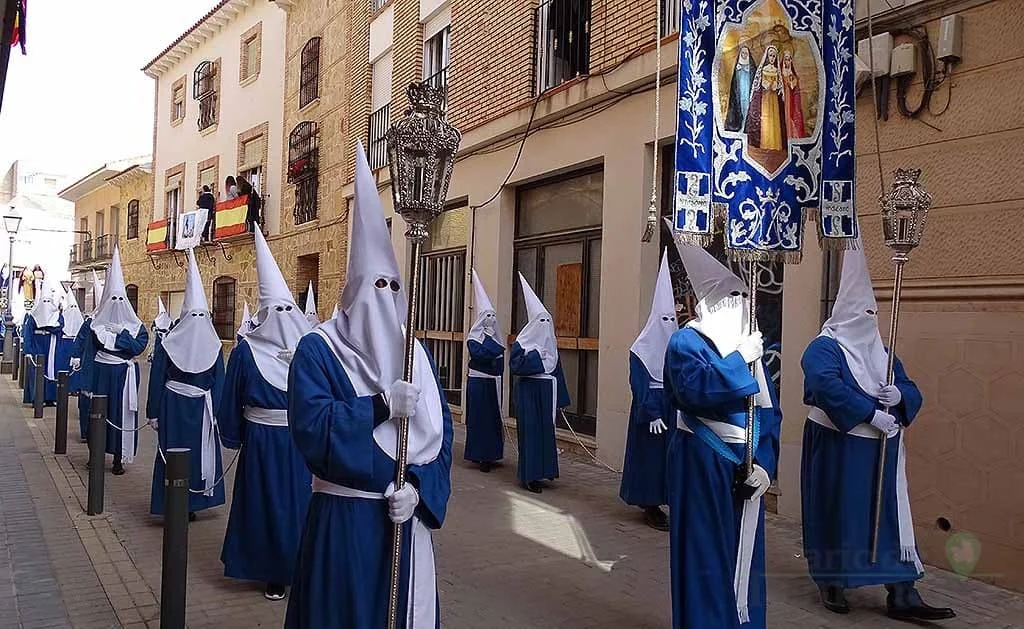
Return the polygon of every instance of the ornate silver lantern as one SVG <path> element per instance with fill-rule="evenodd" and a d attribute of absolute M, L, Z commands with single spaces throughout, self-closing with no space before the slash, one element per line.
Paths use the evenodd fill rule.
<path fill-rule="evenodd" d="M 445 96 L 441 91 L 425 83 L 411 83 L 406 91 L 411 107 L 405 111 L 405 115 L 388 130 L 386 138 L 395 211 L 400 214 L 409 226 L 406 236 L 414 241 L 426 239 L 426 226 L 440 214 L 446 201 L 448 186 L 452 175 L 456 152 L 461 140 L 461 133 L 445 120 L 442 111 Z"/>
<path fill-rule="evenodd" d="M 894 179 L 889 192 L 880 197 L 883 232 L 886 245 L 894 251 L 895 255 L 904 256 L 919 245 L 923 235 L 927 214 L 933 199 L 918 182 L 921 173 L 921 169 L 895 169 Z"/>
<path fill-rule="evenodd" d="M 461 136 L 460 132 L 445 120 L 442 111 L 444 96 L 442 92 L 425 83 L 411 83 L 406 91 L 411 106 L 386 134 L 394 207 L 408 225 L 406 236 L 411 244 L 411 268 L 407 284 L 409 296 L 406 328 L 403 380 L 412 383 L 415 328 L 419 308 L 421 264 L 420 248 L 428 235 L 427 227 L 443 210 Z M 402 538 L 402 526 L 397 524 L 393 527 L 393 539 L 388 628 L 393 629 L 397 626 Z M 399 427 L 395 488 L 400 490 L 405 484 L 408 448 L 408 418 L 400 418 Z"/>

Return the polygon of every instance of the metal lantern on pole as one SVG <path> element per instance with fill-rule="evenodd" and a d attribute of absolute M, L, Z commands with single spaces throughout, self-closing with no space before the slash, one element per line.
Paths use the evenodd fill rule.
<path fill-rule="evenodd" d="M 444 93 L 424 82 L 410 84 L 406 91 L 411 107 L 388 131 L 386 137 L 394 207 L 407 224 L 406 237 L 411 243 L 411 268 L 408 278 L 409 296 L 403 376 L 404 381 L 412 382 L 415 341 L 415 325 L 419 308 L 421 263 L 420 254 L 422 244 L 428 235 L 427 227 L 443 210 L 461 136 L 460 132 L 443 118 Z M 401 557 L 402 525 L 394 524 L 388 627 L 394 629 L 397 625 Z M 408 418 L 400 418 L 399 425 L 395 488 L 400 489 L 405 484 L 408 448 Z"/>
<path fill-rule="evenodd" d="M 882 224 L 885 243 L 893 252 L 892 260 L 895 265 L 895 273 L 888 345 L 887 384 L 893 385 L 897 337 L 904 265 L 909 261 L 909 253 L 920 244 L 932 198 L 919 183 L 921 169 L 896 169 L 889 193 L 880 196 Z M 872 564 L 876 563 L 881 515 L 887 443 L 887 437 L 883 434 L 880 439 L 878 469 L 877 469 L 870 559 Z"/>
<path fill-rule="evenodd" d="M 8 276 L 7 280 L 6 305 L 3 315 L 4 327 L 4 344 L 3 348 L 4 356 L 3 361 L 4 367 L 2 371 L 6 373 L 9 369 L 13 371 L 13 364 L 17 357 L 11 358 L 13 349 L 13 329 L 14 325 L 12 312 L 13 288 L 13 246 L 16 235 L 19 230 L 22 218 L 15 208 L 11 206 L 8 213 L 3 216 L 4 227 L 9 237 L 9 257 L 7 267 Z M 12 365 L 7 368 L 7 364 Z"/>

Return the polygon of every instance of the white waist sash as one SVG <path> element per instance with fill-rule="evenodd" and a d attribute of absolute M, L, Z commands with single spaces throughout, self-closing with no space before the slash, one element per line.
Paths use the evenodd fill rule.
<path fill-rule="evenodd" d="M 133 463 L 137 437 L 138 385 L 134 359 L 128 359 L 100 350 L 95 355 L 95 362 L 110 365 L 127 365 L 126 376 L 122 390 L 121 439 L 121 455 L 123 463 Z"/>
<path fill-rule="evenodd" d="M 253 423 L 277 427 L 288 427 L 288 411 L 285 409 L 268 409 L 259 407 L 247 406 L 243 406 L 243 415 L 246 420 Z"/>
<path fill-rule="evenodd" d="M 493 380 L 495 384 L 497 402 L 499 411 L 498 413 L 500 418 L 500 413 L 502 394 L 501 388 L 502 386 L 502 377 L 499 375 L 494 375 L 481 372 L 470 368 L 467 375 L 470 377 L 489 379 Z"/>
<path fill-rule="evenodd" d="M 556 423 L 558 410 L 557 403 L 557 396 L 558 392 L 557 385 L 557 379 L 552 375 L 544 373 L 546 374 L 539 374 L 527 376 L 522 376 L 523 378 L 536 379 L 544 379 L 549 380 L 552 388 L 552 416 L 551 421 L 554 426 Z"/>
<path fill-rule="evenodd" d="M 436 574 L 431 532 L 415 514 L 411 520 L 412 535 L 410 540 L 411 562 L 410 560 L 409 589 L 407 599 L 406 622 L 407 629 L 433 629 L 436 625 Z M 371 500 L 386 500 L 382 493 L 368 492 L 334 484 L 314 476 L 312 482 L 312 491 L 338 497 Z"/>
<path fill-rule="evenodd" d="M 906 562 L 913 562 L 918 572 L 923 572 L 923 566 L 917 552 L 915 535 L 913 525 L 906 471 L 906 455 L 902 429 L 899 438 L 896 468 L 896 492 L 899 540 L 900 540 L 900 560 Z M 881 431 L 868 423 L 859 423 L 846 434 L 861 438 L 880 439 L 882 435 Z M 810 407 L 808 413 L 808 420 L 835 431 L 839 432 L 838 428 L 832 422 L 825 411 L 816 407 Z"/>
<path fill-rule="evenodd" d="M 734 591 L 739 622 L 744 623 L 749 622 L 749 583 L 755 542 L 762 497 L 744 500 L 741 515 L 741 520 L 734 577 Z M 725 422 L 698 417 L 700 421 L 726 443 L 733 444 L 746 444 L 746 433 L 744 428 Z M 685 424 L 681 413 L 677 413 L 677 427 L 681 430 L 693 434 L 692 430 Z"/>
<path fill-rule="evenodd" d="M 56 380 L 55 359 L 56 349 L 59 336 L 51 334 L 50 337 L 50 341 L 48 351 L 46 369 L 46 377 L 51 380 Z"/>
<path fill-rule="evenodd" d="M 204 495 L 212 496 L 216 477 L 216 454 L 217 450 L 216 431 L 216 420 L 213 412 L 211 391 L 178 381 L 168 380 L 165 384 L 166 389 L 182 396 L 193 398 L 204 398 L 201 444 L 201 475 L 204 482 Z M 159 418 L 163 421 L 167 421 L 167 418 Z"/>

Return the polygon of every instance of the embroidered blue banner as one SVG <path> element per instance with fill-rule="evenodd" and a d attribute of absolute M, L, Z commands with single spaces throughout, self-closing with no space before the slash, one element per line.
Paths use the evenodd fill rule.
<path fill-rule="evenodd" d="M 856 242 L 857 226 L 854 208 L 854 0 L 684 0 L 681 18 L 676 169 L 677 178 L 674 225 L 679 238 L 707 246 L 719 225 L 724 229 L 726 246 L 733 258 L 791 262 L 800 261 L 805 219 L 817 218 L 819 240 L 827 248 L 846 248 Z"/>

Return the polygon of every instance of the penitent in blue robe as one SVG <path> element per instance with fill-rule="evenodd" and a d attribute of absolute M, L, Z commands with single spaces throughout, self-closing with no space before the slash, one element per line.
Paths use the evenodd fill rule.
<path fill-rule="evenodd" d="M 77 394 L 78 400 L 80 435 L 83 440 L 87 439 L 90 407 L 89 387 L 91 386 L 92 368 L 95 357 L 95 346 L 89 342 L 92 336 L 90 325 L 92 319 L 87 317 L 75 338 L 71 348 L 70 357 L 80 359 L 79 369 L 73 372 L 69 378 L 69 392 Z M 86 351 L 88 346 L 90 351 Z"/>
<path fill-rule="evenodd" d="M 518 468 L 518 478 L 522 484 L 546 479 L 551 480 L 558 478 L 559 474 L 555 434 L 555 413 L 571 404 L 560 361 L 556 365 L 552 372 L 546 373 L 539 353 L 535 349 L 525 353 L 519 343 L 513 343 L 510 356 L 510 373 L 518 377 L 515 384 L 514 393 L 519 455 Z"/>
<path fill-rule="evenodd" d="M 56 374 L 60 342 L 62 335 L 62 316 L 57 326 L 49 327 L 37 327 L 34 317 L 27 315 L 22 331 L 24 342 L 24 354 L 33 356 L 36 361 L 42 356 L 41 368 L 44 372 L 44 403 L 51 404 L 56 402 Z M 33 404 L 35 397 L 35 368 L 29 363 L 25 373 L 25 386 L 23 398 L 23 404 Z M 47 368 L 48 358 L 52 343 L 55 357 L 55 366 L 51 373 Z"/>
<path fill-rule="evenodd" d="M 379 629 L 387 624 L 393 525 L 388 516 L 386 500 L 342 497 L 314 491 L 308 508 L 285 623 L 285 629 Z M 372 429 L 390 417 L 382 395 L 358 397 L 345 371 L 323 337 L 315 333 L 304 336 L 299 343 L 290 368 L 288 389 L 290 428 L 294 441 L 312 473 L 322 480 L 348 488 L 378 494 L 383 493 L 395 478 L 395 461 L 376 444 Z M 449 408 L 442 394 L 443 442 L 437 458 L 429 464 L 408 466 L 407 480 L 419 491 L 420 500 L 415 513 L 430 530 L 442 527 L 450 494 L 452 426 Z M 408 589 L 410 520 L 404 524 L 399 610 L 405 610 Z M 405 616 L 399 613 L 398 629 L 405 629 Z M 441 387 L 431 358 L 431 365 L 439 391 Z M 440 627 L 440 610 L 435 614 Z"/>
<path fill-rule="evenodd" d="M 216 414 L 221 442 L 226 449 L 241 449 L 237 464 L 229 518 L 221 557 L 227 577 L 285 585 L 291 583 L 302 528 L 311 493 L 311 476 L 291 438 L 288 425 L 274 426 L 248 421 L 243 413 L 246 407 L 287 411 L 287 393 L 269 384 L 260 373 L 248 342 L 243 339 L 233 350 L 229 359 L 221 399 Z"/>
<path fill-rule="evenodd" d="M 223 481 L 215 485 L 212 496 L 203 495 L 205 483 L 202 477 L 202 431 L 205 401 L 203 397 L 194 398 L 181 395 L 166 388 L 167 381 L 178 382 L 211 392 L 213 408 L 218 408 L 224 377 L 224 364 L 222 355 L 218 354 L 214 366 L 203 372 L 195 374 L 179 370 L 170 359 L 161 345 L 154 354 L 150 375 L 146 417 L 158 420 L 158 447 L 164 452 L 171 448 L 190 448 L 189 483 L 189 511 L 192 513 L 225 504 L 225 493 Z M 165 463 L 157 451 L 154 465 L 151 495 L 151 515 L 163 515 L 165 504 Z M 215 448 L 215 481 L 221 479 L 223 472 L 221 452 L 218 444 Z"/>
<path fill-rule="evenodd" d="M 482 343 L 471 339 L 467 343 L 470 358 L 469 365 L 470 373 L 467 379 L 466 392 L 466 440 L 464 458 L 469 461 L 480 463 L 492 463 L 500 461 L 503 457 L 504 437 L 504 428 L 501 411 L 501 379 L 504 369 L 504 347 L 489 336 L 485 336 Z"/>
<path fill-rule="evenodd" d="M 759 516 L 749 583 L 749 623 L 739 624 L 734 589 L 734 580 L 743 500 L 733 494 L 734 473 L 744 459 L 744 445 L 725 443 L 701 427 L 700 417 L 745 427 L 748 397 L 759 391 L 757 382 L 738 351 L 722 357 L 708 339 L 690 327 L 673 334 L 667 351 L 664 372 L 666 393 L 673 408 L 683 412 L 683 422 L 698 434 L 676 429 L 670 439 L 667 468 L 669 489 L 673 623 L 674 629 L 736 628 L 763 629 L 766 625 L 765 551 L 763 503 Z M 755 462 L 764 468 L 771 478 L 775 478 L 778 458 L 781 415 L 773 387 L 769 384 L 772 408 L 757 409 Z"/>
<path fill-rule="evenodd" d="M 632 399 L 620 491 L 620 497 L 627 504 L 640 507 L 654 507 L 667 504 L 666 461 L 669 438 L 675 427 L 675 412 L 666 417 L 664 391 L 661 383 L 654 382 L 642 361 L 630 351 L 629 365 Z M 669 429 L 661 434 L 653 434 L 650 430 L 650 423 L 661 418 Z"/>
<path fill-rule="evenodd" d="M 853 587 L 913 581 L 923 576 L 914 562 L 901 561 L 896 492 L 897 462 L 900 436 L 888 440 L 884 475 L 885 481 L 877 563 L 869 562 L 880 440 L 847 434 L 859 424 L 869 422 L 882 405 L 859 387 L 837 342 L 833 338 L 819 337 L 810 343 L 801 360 L 804 376 L 804 402 L 825 412 L 838 431 L 808 420 L 805 424 L 801 468 L 804 550 L 812 577 L 819 586 Z M 901 403 L 890 411 L 903 426 L 909 426 L 923 405 L 922 395 L 896 359 L 893 380 L 902 395 Z"/>
<path fill-rule="evenodd" d="M 97 352 L 101 351 L 125 360 L 131 360 L 143 353 L 148 343 L 148 331 L 141 325 L 137 334 L 133 337 L 128 330 L 122 330 L 116 335 L 115 350 L 111 351 L 104 348 L 90 328 L 84 325 L 80 333 L 84 332 L 85 336 L 82 349 L 82 357 L 83 370 L 88 363 L 87 379 L 82 386 L 94 395 L 102 395 L 107 397 L 108 409 L 107 417 L 109 422 L 118 428 L 107 425 L 105 450 L 107 454 L 120 455 L 122 451 L 122 433 L 119 429 L 123 421 L 123 398 L 125 382 L 130 368 L 135 371 L 136 385 L 140 383 L 140 373 L 138 364 L 134 362 L 119 364 L 105 364 L 95 360 Z M 87 429 L 89 402 L 86 402 L 86 427 Z M 138 439 L 134 450 L 138 451 Z M 136 412 L 136 425 L 138 425 L 138 417 Z"/>

